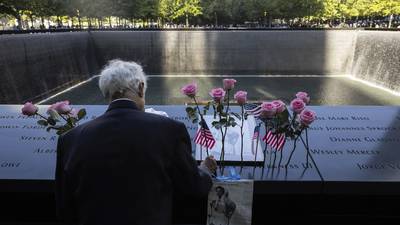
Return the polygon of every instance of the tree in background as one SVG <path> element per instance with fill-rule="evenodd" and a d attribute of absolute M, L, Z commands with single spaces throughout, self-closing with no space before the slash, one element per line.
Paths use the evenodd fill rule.
<path fill-rule="evenodd" d="M 206 21 L 210 21 L 212 23 L 217 27 L 221 23 L 228 23 L 232 17 L 230 14 L 230 11 L 228 6 L 232 4 L 232 0 L 204 0 L 201 2 L 201 6 L 203 10 L 203 17 Z"/>
<path fill-rule="evenodd" d="M 132 11 L 136 11 L 138 13 L 134 16 L 137 18 L 141 18 L 143 21 L 147 21 L 147 25 L 148 24 L 152 21 L 157 21 L 158 24 L 161 24 L 160 11 L 161 2 L 158 0 L 137 0 L 138 3 L 134 6 Z"/>
<path fill-rule="evenodd" d="M 373 3 L 371 4 L 370 11 L 372 14 L 384 16 L 389 16 L 389 23 L 388 27 L 391 28 L 394 15 L 396 14 L 400 14 L 400 1 L 398 0 L 373 0 Z"/>
<path fill-rule="evenodd" d="M 202 14 L 202 8 L 200 4 L 200 0 L 160 0 L 160 6 L 159 11 L 160 15 L 170 21 L 179 19 L 183 17 L 185 18 L 185 21 L 186 27 L 189 27 L 189 16 L 197 16 Z"/>
<path fill-rule="evenodd" d="M 311 26 L 323 22 L 332 26 L 339 22 L 343 24 L 351 20 L 360 18 L 367 21 L 371 26 L 375 18 L 382 21 L 383 17 L 387 17 L 388 27 L 392 26 L 395 15 L 400 15 L 400 0 L 94 0 L 0 0 L 0 14 L 11 16 L 18 20 L 18 29 L 26 28 L 25 24 L 33 24 L 37 19 L 41 19 L 41 27 L 44 27 L 45 18 L 53 23 L 55 20 L 60 28 L 66 20 L 71 21 L 72 27 L 77 20 L 80 28 L 84 22 L 89 27 L 101 27 L 110 26 L 127 27 L 129 23 L 135 25 L 135 21 L 139 21 L 144 25 L 156 21 L 159 26 L 164 21 L 178 23 L 183 22 L 189 27 L 189 20 L 195 18 L 199 24 L 230 25 L 243 24 L 247 22 L 272 26 L 274 22 L 287 23 L 291 26 Z"/>
<path fill-rule="evenodd" d="M 1 0 L 0 3 L 0 13 L 2 13 L 10 15 L 16 18 L 18 22 L 18 29 L 22 29 L 22 20 L 21 18 L 23 10 L 25 10 L 27 5 L 29 4 L 29 0 Z"/>

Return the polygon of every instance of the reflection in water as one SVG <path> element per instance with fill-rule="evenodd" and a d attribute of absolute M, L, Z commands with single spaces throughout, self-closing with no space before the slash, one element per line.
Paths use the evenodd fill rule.
<path fill-rule="evenodd" d="M 254 101 L 262 101 L 274 99 L 277 95 L 284 101 L 288 102 L 293 99 L 295 91 L 303 90 L 309 93 L 312 98 L 312 105 L 400 105 L 400 97 L 388 93 L 379 89 L 373 88 L 347 78 L 339 77 L 319 77 L 301 78 L 279 77 L 275 78 L 267 77 L 253 77 L 249 78 L 243 77 L 235 77 L 238 85 L 237 90 L 244 90 L 248 91 L 249 100 Z M 146 95 L 146 104 L 155 105 L 182 105 L 188 102 L 188 98 L 184 96 L 180 93 L 180 88 L 186 84 L 195 81 L 198 83 L 199 89 L 198 97 L 201 101 L 210 99 L 208 91 L 212 88 L 221 86 L 222 77 L 176 77 L 170 76 L 166 77 L 154 76 L 156 77 L 149 76 L 148 88 Z M 98 88 L 98 79 L 94 79 L 89 82 L 54 97 L 42 104 L 49 104 L 68 99 L 74 104 L 79 105 L 90 105 L 107 104 Z"/>

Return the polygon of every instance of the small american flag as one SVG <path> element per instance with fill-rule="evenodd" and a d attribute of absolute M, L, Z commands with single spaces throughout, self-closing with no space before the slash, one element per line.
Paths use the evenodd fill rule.
<path fill-rule="evenodd" d="M 201 128 L 200 126 L 199 130 L 198 130 L 194 140 L 195 143 L 205 147 L 209 149 L 212 149 L 214 146 L 216 142 L 204 119 L 201 119 L 200 124 Z"/>
<path fill-rule="evenodd" d="M 249 115 L 253 115 L 255 118 L 259 118 L 261 114 L 261 112 L 262 110 L 260 105 L 254 104 L 245 104 L 244 107 L 245 110 Z"/>
<path fill-rule="evenodd" d="M 254 129 L 252 140 L 252 146 L 251 144 L 252 152 L 255 155 L 257 151 L 258 145 L 259 140 L 258 139 L 259 137 L 261 124 L 258 124 Z M 254 150 L 254 148 L 256 145 L 256 150 Z M 256 143 L 254 143 L 255 141 L 256 139 Z"/>
<path fill-rule="evenodd" d="M 268 131 L 266 135 L 264 136 L 263 141 L 265 142 L 274 149 L 281 151 L 282 150 L 284 146 L 286 141 L 286 137 L 284 133 L 277 134 L 273 134 L 273 132 L 272 131 Z"/>
<path fill-rule="evenodd" d="M 260 124 L 256 126 L 254 130 L 253 137 L 252 138 L 253 140 L 258 138 L 259 137 L 261 124 Z"/>

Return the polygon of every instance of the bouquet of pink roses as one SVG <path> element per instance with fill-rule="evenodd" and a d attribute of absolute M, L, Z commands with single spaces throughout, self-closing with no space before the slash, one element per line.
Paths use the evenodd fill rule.
<path fill-rule="evenodd" d="M 208 148 L 212 148 L 215 144 L 215 140 L 204 139 L 200 134 L 204 133 L 206 137 L 212 138 L 211 132 L 202 132 L 208 129 L 203 117 L 212 107 L 213 111 L 214 119 L 211 124 L 215 128 L 221 133 L 221 148 L 220 163 L 224 161 L 225 145 L 225 138 L 228 128 L 238 126 L 241 128 L 241 162 L 243 162 L 243 124 L 250 114 L 262 122 L 255 128 L 255 135 L 257 131 L 257 142 L 256 146 L 258 146 L 258 139 L 261 124 L 265 125 L 265 134 L 261 139 L 266 143 L 263 151 L 264 155 L 264 164 L 265 166 L 267 152 L 269 148 L 270 161 L 268 166 L 271 166 L 271 154 L 275 155 L 273 166 L 275 168 L 276 153 L 280 152 L 281 155 L 279 165 L 281 165 L 283 149 L 287 140 L 293 140 L 294 144 L 286 165 L 287 168 L 296 149 L 296 145 L 299 140 L 303 143 L 307 151 L 307 166 L 309 157 L 313 160 L 309 152 L 307 128 L 313 123 L 316 118 L 316 113 L 306 107 L 310 102 L 310 96 L 305 92 L 298 92 L 295 97 L 288 106 L 281 100 L 270 101 L 259 104 L 247 104 L 247 92 L 243 91 L 239 91 L 234 94 L 234 98 L 236 102 L 241 108 L 240 114 L 231 111 L 230 93 L 234 88 L 236 80 L 232 79 L 223 79 L 223 88 L 214 88 L 209 93 L 212 98 L 212 101 L 207 102 L 201 110 L 196 97 L 198 86 L 194 83 L 184 86 L 180 92 L 194 100 L 195 107 L 188 106 L 186 110 L 188 117 L 195 123 L 199 122 L 200 127 L 194 140 L 196 144 L 206 147 L 208 152 Z M 257 147 L 254 161 L 257 162 Z"/>
<path fill-rule="evenodd" d="M 61 135 L 78 125 L 78 122 L 86 116 L 86 110 L 82 109 L 78 110 L 73 108 L 68 101 L 62 101 L 54 104 L 50 106 L 47 110 L 47 116 L 43 115 L 39 113 L 39 107 L 38 107 L 30 102 L 25 103 L 21 111 L 23 115 L 30 116 L 39 116 L 41 119 L 37 121 L 38 124 L 45 127 L 47 131 L 56 130 L 57 135 Z"/>
<path fill-rule="evenodd" d="M 293 148 L 286 163 L 285 168 L 287 168 L 290 162 L 297 145 L 297 141 L 301 140 L 305 147 L 307 152 L 306 165 L 309 165 L 308 161 L 310 157 L 318 171 L 319 172 L 309 151 L 308 135 L 307 128 L 313 123 L 316 118 L 316 113 L 313 111 L 307 108 L 307 106 L 310 102 L 310 96 L 305 92 L 298 92 L 295 99 L 293 99 L 290 103 L 288 108 L 282 100 L 277 100 L 269 102 L 264 102 L 258 106 L 253 106 L 252 112 L 258 112 L 257 117 L 264 123 L 265 127 L 266 133 L 262 140 L 266 143 L 264 150 L 264 163 L 268 148 L 270 146 L 270 150 L 269 154 L 270 158 L 268 165 L 275 169 L 276 153 L 280 151 L 280 158 L 278 167 L 280 167 L 283 156 L 282 157 L 284 147 L 287 139 L 290 139 L 294 141 Z M 271 166 L 271 157 L 274 153 L 274 160 Z M 305 137 L 303 139 L 303 133 L 305 133 Z"/>
<path fill-rule="evenodd" d="M 205 104 L 202 110 L 201 110 L 196 97 L 198 86 L 194 83 L 186 85 L 181 89 L 182 94 L 186 95 L 194 101 L 195 107 L 188 106 L 186 110 L 188 117 L 195 123 L 199 122 L 200 127 L 194 140 L 196 144 L 205 147 L 208 155 L 208 149 L 212 149 L 214 147 L 215 141 L 204 119 L 204 117 L 212 106 L 214 119 L 211 124 L 216 129 L 221 133 L 221 144 L 220 164 L 224 163 L 225 151 L 225 141 L 228 128 L 238 126 L 241 128 L 241 156 L 243 162 L 243 121 L 248 118 L 244 110 L 244 106 L 247 100 L 247 92 L 243 91 L 238 91 L 233 97 L 242 108 L 241 115 L 230 110 L 231 104 L 231 94 L 235 86 L 236 80 L 232 79 L 223 79 L 223 88 L 221 87 L 212 89 L 209 93 L 212 99 Z M 240 120 L 242 123 L 237 123 L 236 119 Z"/>

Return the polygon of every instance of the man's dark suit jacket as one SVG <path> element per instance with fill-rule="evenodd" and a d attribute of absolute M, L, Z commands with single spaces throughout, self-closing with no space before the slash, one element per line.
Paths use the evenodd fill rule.
<path fill-rule="evenodd" d="M 199 169 L 191 154 L 191 141 L 184 124 L 168 118 L 140 111 L 133 102 L 126 100 L 118 100 L 111 104 L 106 113 L 96 119 L 75 128 L 59 138 L 57 150 L 56 183 L 56 197 L 58 214 L 64 221 L 87 225 L 134 225 L 171 224 L 172 199 L 173 195 L 195 195 L 199 197 L 207 195 L 212 183 L 210 177 Z"/>

